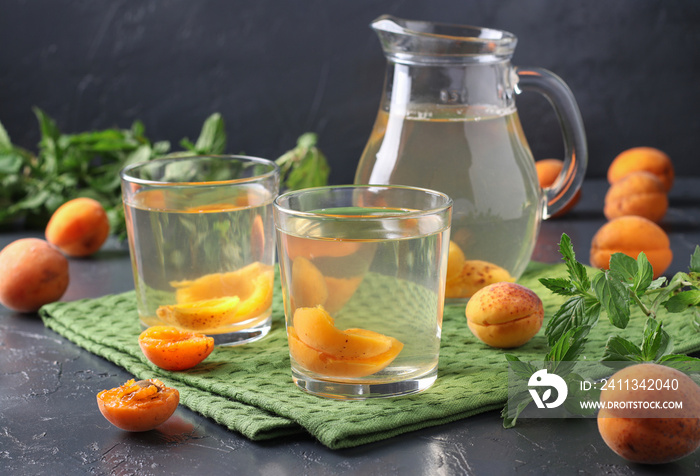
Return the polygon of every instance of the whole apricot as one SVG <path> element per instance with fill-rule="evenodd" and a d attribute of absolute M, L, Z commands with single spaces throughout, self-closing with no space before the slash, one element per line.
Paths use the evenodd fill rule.
<path fill-rule="evenodd" d="M 0 253 L 0 302 L 9 309 L 21 312 L 34 312 L 44 305 L 59 300 L 67 289 L 69 282 L 69 265 L 67 259 L 44 240 L 36 238 L 23 238 L 15 241 L 6 246 Z"/>
<path fill-rule="evenodd" d="M 558 159 L 542 159 L 535 162 L 535 165 L 539 184 L 542 189 L 551 187 L 559 176 L 563 168 L 564 162 Z M 581 190 L 579 189 L 569 202 L 558 212 L 552 216 L 554 217 L 558 217 L 563 215 L 572 209 L 578 202 L 581 196 Z"/>
<path fill-rule="evenodd" d="M 604 441 L 615 453 L 632 462 L 655 464 L 671 462 L 693 453 L 700 445 L 700 388 L 690 377 L 676 369 L 653 363 L 644 363 L 630 366 L 618 371 L 608 379 L 600 395 L 601 408 L 597 417 L 598 429 Z"/>
<path fill-rule="evenodd" d="M 65 254 L 72 257 L 81 257 L 88 256 L 99 250 L 109 236 L 110 229 L 107 215 L 101 204 L 92 198 L 80 197 L 69 201 L 60 206 L 53 214 L 45 230 L 46 240 Z"/>
<path fill-rule="evenodd" d="M 465 255 L 461 248 L 453 241 L 450 241 L 448 251 L 448 261 L 446 275 L 447 279 L 453 279 L 457 277 L 461 272 L 463 267 L 466 260 Z"/>
<path fill-rule="evenodd" d="M 668 155 L 662 151 L 658 149 L 650 147 L 635 147 L 622 152 L 614 159 L 609 167 L 607 175 L 608 181 L 611 185 L 615 183 L 631 173 L 639 171 L 646 171 L 652 173 L 658 177 L 664 185 L 667 192 L 672 188 L 675 176 L 673 165 Z"/>
<path fill-rule="evenodd" d="M 447 276 L 445 298 L 464 298 L 473 296 L 478 290 L 490 284 L 505 281 L 515 281 L 515 278 L 511 276 L 507 270 L 493 263 L 481 260 L 466 260 L 458 271 L 452 272 Z"/>
<path fill-rule="evenodd" d="M 605 197 L 604 214 L 609 220 L 623 216 L 632 215 L 641 216 L 657 223 L 665 216 L 668 206 L 668 199 L 664 185 L 655 174 L 644 171 L 639 171 L 628 175 L 613 184 L 608 191 Z"/>
<path fill-rule="evenodd" d="M 475 293 L 468 302 L 465 311 L 469 328 L 476 337 L 489 346 L 499 348 L 512 348 L 521 346 L 530 340 L 541 328 L 544 316 L 544 308 L 541 299 L 531 290 L 521 285 L 510 282 L 500 282 L 486 286 Z"/>
<path fill-rule="evenodd" d="M 177 389 L 167 387 L 159 379 L 152 379 L 136 381 L 131 379 L 119 387 L 99 392 L 97 396 L 98 407 L 105 418 L 116 427 L 128 431 L 138 432 L 151 430 L 169 419 L 176 409 L 179 403 L 179 393 Z"/>
<path fill-rule="evenodd" d="M 597 231 L 592 240 L 590 255 L 590 265 L 602 269 L 609 269 L 610 257 L 615 253 L 622 253 L 636 259 L 640 252 L 644 252 L 654 271 L 654 278 L 657 278 L 663 274 L 671 263 L 673 256 L 669 239 L 664 230 L 655 223 L 643 217 L 631 215 L 614 219 L 608 222 Z"/>

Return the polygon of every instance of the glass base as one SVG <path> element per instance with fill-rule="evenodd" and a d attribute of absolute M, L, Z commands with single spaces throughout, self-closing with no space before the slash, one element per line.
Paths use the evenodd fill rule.
<path fill-rule="evenodd" d="M 253 326 L 229 332 L 219 333 L 215 334 L 205 333 L 207 335 L 214 338 L 214 342 L 216 346 L 230 346 L 241 345 L 260 340 L 268 334 L 272 326 L 272 320 L 270 315 Z M 146 330 L 149 326 L 141 320 L 141 330 Z"/>
<path fill-rule="evenodd" d="M 232 346 L 245 344 L 259 340 L 266 336 L 270 332 L 272 322 L 271 317 L 267 318 L 255 326 L 229 333 L 215 334 L 209 335 L 214 338 L 215 345 L 220 346 Z"/>
<path fill-rule="evenodd" d="M 420 376 L 394 382 L 378 382 L 356 383 L 337 382 L 317 379 L 302 374 L 292 369 L 293 382 L 302 390 L 313 395 L 327 398 L 347 400 L 362 400 L 376 398 L 385 398 L 409 395 L 421 392 L 432 386 L 437 377 L 437 367 L 429 372 Z"/>

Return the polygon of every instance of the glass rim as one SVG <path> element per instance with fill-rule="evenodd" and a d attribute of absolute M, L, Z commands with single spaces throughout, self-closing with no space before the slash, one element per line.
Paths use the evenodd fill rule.
<path fill-rule="evenodd" d="M 169 157 L 162 157 L 151 160 L 138 162 L 128 165 L 122 168 L 119 175 L 121 180 L 126 182 L 140 185 L 159 186 L 186 185 L 190 187 L 234 184 L 258 182 L 279 175 L 280 170 L 278 165 L 271 160 L 253 156 L 234 154 L 196 154 L 192 155 Z M 251 163 L 272 166 L 270 170 L 262 174 L 249 177 L 234 179 L 206 181 L 199 182 L 177 181 L 153 180 L 139 178 L 129 174 L 134 170 L 152 164 L 182 162 L 195 159 L 203 159 L 201 158 L 224 159 L 231 161 L 237 160 L 243 163 Z"/>
<path fill-rule="evenodd" d="M 361 190 L 381 189 L 386 190 L 406 190 L 440 198 L 445 202 L 441 206 L 418 210 L 408 210 L 404 209 L 400 212 L 383 214 L 374 216 L 350 216 L 341 219 L 361 222 L 391 219 L 407 219 L 438 214 L 450 209 L 453 205 L 452 199 L 445 193 L 426 188 L 412 186 L 398 185 L 354 184 L 350 185 L 333 185 L 321 186 L 289 191 L 279 194 L 273 201 L 274 208 L 284 214 L 300 218 L 315 219 L 340 219 L 337 215 L 323 213 L 295 210 L 281 204 L 280 202 L 292 196 L 310 193 L 328 191 L 337 189 L 342 190 L 356 189 Z"/>

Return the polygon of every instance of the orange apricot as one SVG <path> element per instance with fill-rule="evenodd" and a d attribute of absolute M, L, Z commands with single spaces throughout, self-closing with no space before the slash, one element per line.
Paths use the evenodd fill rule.
<path fill-rule="evenodd" d="M 606 406 L 600 409 L 597 418 L 598 429 L 603 440 L 615 453 L 629 461 L 648 464 L 664 464 L 683 458 L 700 448 L 700 387 L 686 374 L 676 369 L 653 363 L 642 363 L 623 368 L 610 377 L 607 382 L 620 382 L 616 385 L 608 385 L 600 392 L 600 403 Z"/>
<path fill-rule="evenodd" d="M 0 302 L 9 309 L 21 312 L 35 312 L 43 305 L 59 300 L 67 289 L 69 282 L 69 264 L 67 259 L 58 251 L 50 246 L 46 241 L 36 238 L 24 238 L 15 241 L 6 246 L 0 253 Z"/>
<path fill-rule="evenodd" d="M 657 278 L 663 274 L 671 263 L 673 257 L 669 238 L 662 228 L 655 223 L 643 217 L 631 215 L 617 218 L 608 222 L 599 229 L 593 237 L 590 253 L 590 263 L 594 268 L 609 269 L 610 257 L 617 252 L 625 254 L 636 259 L 640 252 L 644 252 L 654 271 L 654 278 Z"/>
<path fill-rule="evenodd" d="M 456 278 L 461 272 L 463 267 L 466 260 L 465 255 L 461 248 L 454 242 L 450 240 L 448 251 L 448 262 L 447 267 L 446 276 L 448 280 Z"/>
<path fill-rule="evenodd" d="M 321 306 L 313 308 L 297 308 L 293 317 L 293 325 L 300 340 L 307 345 L 323 353 L 334 356 L 339 359 L 354 359 L 371 357 L 388 351 L 392 347 L 392 342 L 389 337 L 372 331 L 356 329 L 341 330 L 336 327 L 333 319 Z"/>
<path fill-rule="evenodd" d="M 81 257 L 88 256 L 98 251 L 108 237 L 110 230 L 108 216 L 100 203 L 93 199 L 85 197 L 81 197 L 69 201 L 60 206 L 53 214 L 48 223 L 45 232 L 46 240 L 65 254 L 74 257 Z"/>
<path fill-rule="evenodd" d="M 498 282 L 482 288 L 473 295 L 467 304 L 465 311 L 469 328 L 478 339 L 490 346 L 498 348 L 512 348 L 521 346 L 530 340 L 541 328 L 544 316 L 544 310 L 542 300 L 533 291 L 521 285 L 510 282 Z"/>
<path fill-rule="evenodd" d="M 610 220 L 621 216 L 634 215 L 641 216 L 657 223 L 664 217 L 668 207 L 668 200 L 664 185 L 656 175 L 646 171 L 632 172 L 613 184 L 608 191 L 605 197 L 604 214 Z"/>
<path fill-rule="evenodd" d="M 97 401 L 100 412 L 113 425 L 123 430 L 135 432 L 148 431 L 167 421 L 176 409 L 179 403 L 179 390 L 165 386 L 159 379 L 152 379 L 136 381 L 131 379 L 119 387 L 97 393 Z"/>
<path fill-rule="evenodd" d="M 463 265 L 459 273 L 453 274 L 447 278 L 445 298 L 463 298 L 470 297 L 480 289 L 490 284 L 503 281 L 512 282 L 516 280 L 503 268 L 490 262 L 479 260 L 466 260 Z"/>
<path fill-rule="evenodd" d="M 611 185 L 620 180 L 627 175 L 633 172 L 640 171 L 646 171 L 652 173 L 658 177 L 664 185 L 667 192 L 672 188 L 675 176 L 673 165 L 668 155 L 662 151 L 658 149 L 650 147 L 636 147 L 624 151 L 615 157 L 608 169 L 607 177 L 608 181 Z"/>
<path fill-rule="evenodd" d="M 535 162 L 535 165 L 539 184 L 542 189 L 551 187 L 559 176 L 563 168 L 564 162 L 558 159 L 543 159 Z M 558 217 L 563 215 L 572 209 L 578 202 L 581 196 L 581 190 L 579 189 L 565 206 L 552 217 Z"/>
<path fill-rule="evenodd" d="M 140 348 L 149 361 L 164 370 L 177 371 L 185 370 L 194 367 L 208 357 L 214 349 L 214 339 L 202 334 L 181 330 L 175 327 L 167 326 L 152 326 L 141 333 L 138 339 Z"/>
<path fill-rule="evenodd" d="M 310 260 L 302 256 L 297 256 L 292 263 L 291 290 L 291 294 L 294 298 L 296 307 L 312 307 L 325 304 L 328 298 L 329 294 L 326 282 L 322 273 Z"/>

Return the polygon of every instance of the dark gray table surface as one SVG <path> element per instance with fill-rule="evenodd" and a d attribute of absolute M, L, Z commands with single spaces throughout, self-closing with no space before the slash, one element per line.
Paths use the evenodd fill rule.
<path fill-rule="evenodd" d="M 113 364 L 90 353 L 44 327 L 37 315 L 14 313 L 0 306 L 0 474 L 62 475 L 75 474 L 261 474 L 265 475 L 386 474 L 485 474 L 612 474 L 616 475 L 651 474 L 700 475 L 700 451 L 671 465 L 647 466 L 628 463 L 610 451 L 600 437 L 594 419 L 570 419 L 522 420 L 514 429 L 504 429 L 497 411 L 346 450 L 332 451 L 308 437 L 296 437 L 259 443 L 250 441 L 181 406 L 167 426 L 147 433 L 126 433 L 110 425 L 99 413 L 94 396 L 101 390 L 120 385 L 132 376 Z M 545 262 L 559 262 L 557 244 L 563 231 L 572 238 L 580 262 L 588 263 L 588 249 L 594 233 L 605 221 L 602 210 L 607 184 L 600 179 L 585 182 L 581 202 L 565 217 L 544 222 L 533 258 Z M 94 257 L 70 260 L 71 283 L 62 301 L 96 297 L 134 289 L 126 245 L 111 238 Z M 687 270 L 690 255 L 700 240 L 700 179 L 679 178 L 670 195 L 670 208 L 661 226 L 669 233 L 675 257 L 667 274 Z M 42 235 L 28 232 L 0 232 L 0 248 L 21 237 Z"/>

